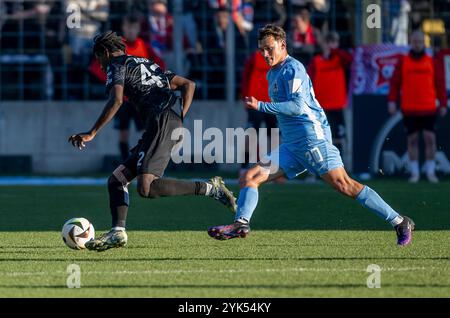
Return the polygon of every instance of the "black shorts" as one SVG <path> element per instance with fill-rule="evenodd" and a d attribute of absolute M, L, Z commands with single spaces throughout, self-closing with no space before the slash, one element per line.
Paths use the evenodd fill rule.
<path fill-rule="evenodd" d="M 332 110 L 328 111 L 325 111 L 330 127 L 332 135 L 332 137 L 337 139 L 341 139 L 345 138 L 346 134 L 346 130 L 344 116 L 343 110 Z"/>
<path fill-rule="evenodd" d="M 146 174 L 152 174 L 159 177 L 162 177 L 171 157 L 171 153 L 172 149 L 177 143 L 182 141 L 182 136 L 177 140 L 171 140 L 172 132 L 177 128 L 182 128 L 182 120 L 176 113 L 169 108 L 162 112 L 149 118 L 146 123 L 146 129 L 138 143 L 135 147 L 130 150 L 131 154 L 123 164 L 128 169 L 135 175 Z"/>
<path fill-rule="evenodd" d="M 144 125 L 136 108 L 128 102 L 124 102 L 116 114 L 114 118 L 114 128 L 120 130 L 129 130 L 131 121 L 134 121 L 135 125 L 137 131 L 141 131 L 144 129 Z"/>
<path fill-rule="evenodd" d="M 273 128 L 277 128 L 277 120 L 275 115 L 270 114 L 254 110 L 248 109 L 248 127 L 246 128 L 250 128 L 250 127 L 254 128 L 258 131 L 259 128 L 261 128 L 263 122 L 264 122 L 268 132 L 270 135 L 270 129 Z"/>
<path fill-rule="evenodd" d="M 424 130 L 432 132 L 435 132 L 436 116 L 437 115 L 432 115 L 412 116 L 408 115 L 404 115 L 403 117 L 403 121 L 407 135 L 410 135 L 417 132 Z"/>

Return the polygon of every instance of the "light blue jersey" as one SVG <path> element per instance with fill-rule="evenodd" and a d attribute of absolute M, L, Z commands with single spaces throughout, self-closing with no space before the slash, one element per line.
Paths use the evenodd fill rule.
<path fill-rule="evenodd" d="M 270 70 L 267 75 L 269 86 L 269 95 L 272 102 L 258 102 L 258 110 L 264 112 L 276 115 L 281 132 L 283 143 L 278 150 L 274 151 L 270 156 L 271 161 L 279 164 L 289 178 L 295 177 L 306 169 L 314 173 L 321 175 L 333 169 L 343 166 L 338 149 L 332 145 L 331 131 L 324 111 L 315 97 L 311 81 L 303 65 L 294 58 L 288 56 L 284 61 Z M 274 158 L 279 155 L 279 159 Z"/>
<path fill-rule="evenodd" d="M 315 97 L 311 81 L 303 65 L 299 61 L 289 56 L 281 64 L 269 70 L 267 77 L 269 84 L 269 95 L 272 102 L 258 102 L 258 109 L 260 111 L 276 115 L 284 142 L 289 143 L 294 143 L 311 139 L 326 139 L 326 130 L 329 126 L 324 111 Z"/>

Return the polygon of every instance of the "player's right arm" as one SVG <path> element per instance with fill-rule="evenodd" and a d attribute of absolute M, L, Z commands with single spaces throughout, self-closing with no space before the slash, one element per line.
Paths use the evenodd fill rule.
<path fill-rule="evenodd" d="M 306 72 L 297 69 L 291 68 L 281 75 L 281 79 L 277 81 L 281 90 L 282 86 L 283 88 L 284 101 L 278 102 L 267 102 L 257 101 L 256 106 L 256 110 L 267 113 L 277 115 L 298 116 L 302 114 L 302 105 L 304 101 L 301 93 L 311 90 L 306 83 L 309 82 L 309 78 L 306 76 Z M 253 102 L 250 100 L 246 100 L 247 106 L 253 108 L 250 104 Z"/>
<path fill-rule="evenodd" d="M 88 132 L 76 134 L 69 137 L 69 142 L 71 142 L 74 147 L 78 147 L 80 150 L 84 148 L 86 142 L 93 140 L 97 133 L 112 119 L 119 109 L 122 104 L 123 100 L 123 85 L 116 84 L 111 88 L 108 100 L 101 114 L 97 120 L 92 128 Z"/>

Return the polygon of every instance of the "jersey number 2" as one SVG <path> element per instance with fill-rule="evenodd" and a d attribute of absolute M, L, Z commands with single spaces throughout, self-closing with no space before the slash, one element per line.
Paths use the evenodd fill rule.
<path fill-rule="evenodd" d="M 142 165 L 142 161 L 145 156 L 145 152 L 142 151 L 138 153 L 139 157 L 137 164 L 137 167 L 140 167 Z"/>
<path fill-rule="evenodd" d="M 155 84 L 159 87 L 163 87 L 164 86 L 162 81 L 160 77 L 155 75 L 149 70 L 148 70 L 144 64 L 140 64 L 141 72 L 141 83 L 144 85 L 151 85 Z M 156 66 L 153 65 L 149 67 L 152 71 L 156 71 Z"/>

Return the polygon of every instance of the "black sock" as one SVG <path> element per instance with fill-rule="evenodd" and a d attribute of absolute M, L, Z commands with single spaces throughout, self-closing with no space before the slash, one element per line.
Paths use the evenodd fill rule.
<path fill-rule="evenodd" d="M 121 227 L 125 228 L 126 226 L 126 221 L 128 209 L 128 206 L 124 205 L 125 206 L 119 206 L 115 208 L 116 213 L 116 218 L 115 220 L 113 216 L 112 227 Z M 111 215 L 113 210 L 111 207 Z"/>
<path fill-rule="evenodd" d="M 129 146 L 128 142 L 119 142 L 119 147 L 122 160 L 124 160 L 128 158 L 129 154 Z"/>
<path fill-rule="evenodd" d="M 167 179 L 161 178 L 153 181 L 150 188 L 150 197 L 154 198 L 168 196 L 193 195 L 206 195 L 206 182 L 196 182 L 181 180 L 171 179 Z"/>
<path fill-rule="evenodd" d="M 112 219 L 112 227 L 125 227 L 129 203 L 128 188 L 114 178 L 115 179 L 110 178 L 108 185 L 109 198 L 110 204 L 110 208 Z"/>

